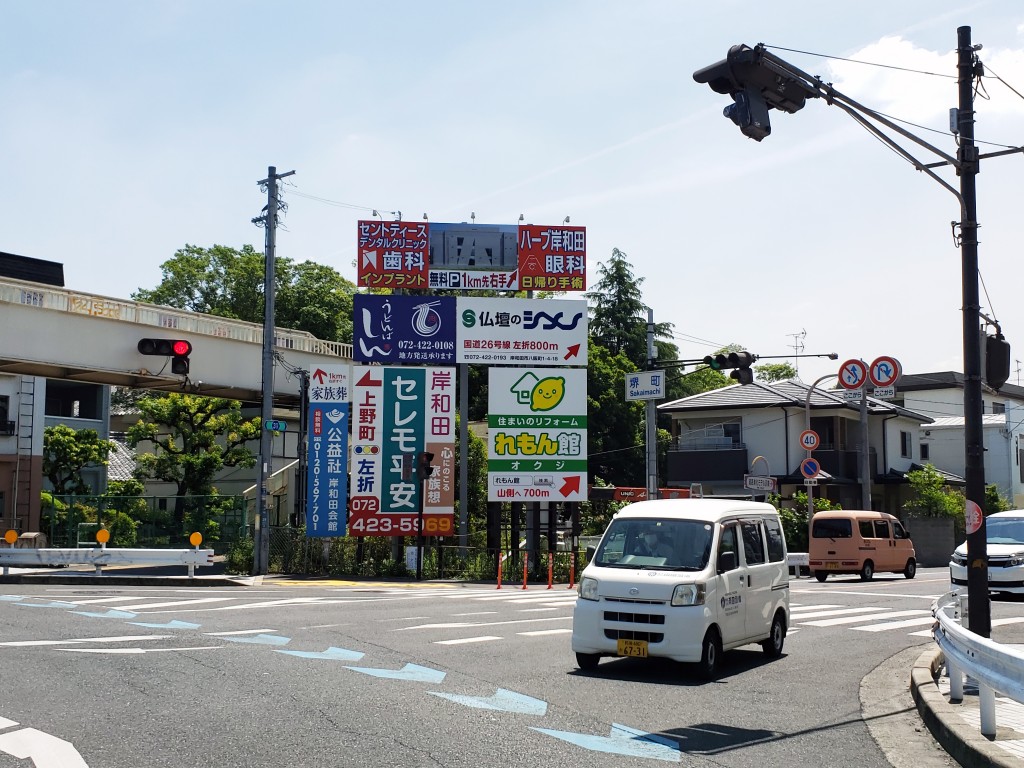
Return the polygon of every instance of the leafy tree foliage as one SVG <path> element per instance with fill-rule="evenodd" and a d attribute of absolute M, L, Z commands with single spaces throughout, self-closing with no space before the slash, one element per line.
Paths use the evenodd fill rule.
<path fill-rule="evenodd" d="M 89 465 L 107 465 L 110 452 L 114 447 L 111 441 L 101 439 L 95 429 L 84 429 L 76 430 L 64 425 L 54 425 L 44 429 L 42 473 L 49 480 L 55 496 L 90 494 L 92 490 L 84 481 L 81 474 L 83 468 Z"/>
<path fill-rule="evenodd" d="M 903 509 L 910 514 L 919 517 L 943 517 L 964 518 L 965 499 L 962 493 L 949 487 L 945 479 L 933 465 L 927 463 L 922 469 L 909 472 L 906 477 L 915 496 L 903 504 Z"/>
<path fill-rule="evenodd" d="M 786 380 L 797 377 L 798 373 L 795 367 L 788 363 L 782 362 L 780 363 L 770 363 L 757 366 L 753 368 L 756 380 L 768 383 Z"/>
<path fill-rule="evenodd" d="M 985 486 L 984 507 L 984 513 L 987 515 L 1012 509 L 1012 503 L 1000 494 L 997 485 L 993 484 Z"/>
<path fill-rule="evenodd" d="M 625 375 L 636 369 L 623 353 L 614 354 L 600 344 L 590 345 L 587 374 L 588 416 L 588 460 L 590 477 L 600 476 L 613 486 L 644 486 L 645 446 L 642 402 L 624 400 Z"/>
<path fill-rule="evenodd" d="M 143 398 L 138 404 L 142 417 L 127 433 L 129 443 L 134 447 L 144 442 L 150 444 L 152 453 L 139 453 L 137 460 L 137 476 L 176 484 L 175 524 L 184 523 L 184 497 L 213 495 L 213 480 L 223 467 L 254 467 L 257 457 L 247 446 L 248 442 L 260 439 L 260 418 L 243 421 L 240 403 L 232 400 L 173 393 L 162 397 Z"/>
<path fill-rule="evenodd" d="M 217 244 L 209 248 L 187 245 L 161 266 L 163 278 L 159 286 L 151 290 L 141 289 L 131 297 L 137 301 L 161 304 L 181 309 L 258 323 L 263 323 L 264 255 L 247 244 L 239 250 Z M 275 322 L 280 327 L 306 331 L 321 339 L 351 343 L 352 338 L 353 297 L 357 287 L 330 267 L 308 261 L 297 264 L 286 258 L 277 258 L 275 262 Z"/>

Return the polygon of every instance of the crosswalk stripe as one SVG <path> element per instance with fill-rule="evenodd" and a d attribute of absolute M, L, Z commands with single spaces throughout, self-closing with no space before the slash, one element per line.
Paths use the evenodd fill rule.
<path fill-rule="evenodd" d="M 807 612 L 793 615 L 793 620 L 803 622 L 804 619 L 818 618 L 859 613 L 868 613 L 881 610 L 877 607 L 862 607 L 860 608 L 842 608 L 834 610 L 827 610 L 811 612 Z"/>
<path fill-rule="evenodd" d="M 934 619 L 930 614 L 916 618 L 890 622 L 885 622 L 873 625 L 853 627 L 854 630 L 869 632 L 876 632 L 934 623 Z"/>
<path fill-rule="evenodd" d="M 474 636 L 476 637 L 463 638 L 451 640 L 435 641 L 434 644 L 453 645 L 500 640 L 504 638 L 496 636 Z"/>
<path fill-rule="evenodd" d="M 540 636 L 562 634 L 567 634 L 572 632 L 572 628 L 565 628 L 561 629 L 556 629 L 519 632 L 515 634 L 525 636 Z"/>
<path fill-rule="evenodd" d="M 930 611 L 924 610 L 905 610 L 903 611 L 891 611 L 879 613 L 868 616 L 863 615 L 842 617 L 805 622 L 801 621 L 801 625 L 807 626 L 828 627 L 846 624 L 851 624 L 868 620 L 886 619 L 925 614 L 930 615 Z"/>
<path fill-rule="evenodd" d="M 198 598 L 187 600 L 166 602 L 148 603 L 141 603 L 136 605 L 126 606 L 122 606 L 120 610 L 139 610 L 177 606 L 217 602 L 222 602 L 234 599 L 227 597 L 214 597 L 210 598 Z"/>

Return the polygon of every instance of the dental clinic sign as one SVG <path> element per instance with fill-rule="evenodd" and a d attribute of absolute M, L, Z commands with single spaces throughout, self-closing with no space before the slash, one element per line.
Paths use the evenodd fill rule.
<path fill-rule="evenodd" d="M 350 386 L 350 367 L 346 365 L 315 367 L 310 376 L 308 393 L 309 399 L 308 424 L 306 527 L 306 535 L 312 537 L 333 537 L 345 535 L 347 522 L 348 448 Z"/>

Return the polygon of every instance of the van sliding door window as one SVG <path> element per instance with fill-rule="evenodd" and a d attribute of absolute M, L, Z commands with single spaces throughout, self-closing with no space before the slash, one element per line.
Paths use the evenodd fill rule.
<path fill-rule="evenodd" d="M 768 517 L 764 521 L 765 527 L 769 562 L 782 562 L 785 558 L 785 547 L 784 540 L 780 524 L 777 520 Z"/>
<path fill-rule="evenodd" d="M 881 520 L 874 521 L 875 531 L 874 538 L 888 539 L 890 538 L 889 531 L 889 521 Z"/>
<path fill-rule="evenodd" d="M 764 543 L 760 525 L 755 521 L 741 523 L 745 559 L 747 565 L 754 565 L 766 563 Z"/>

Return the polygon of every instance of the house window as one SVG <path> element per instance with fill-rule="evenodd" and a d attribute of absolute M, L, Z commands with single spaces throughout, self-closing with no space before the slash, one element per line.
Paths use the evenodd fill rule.
<path fill-rule="evenodd" d="M 905 458 L 912 458 L 912 442 L 911 433 L 902 430 L 900 434 L 901 448 L 901 456 Z"/>
<path fill-rule="evenodd" d="M 920 447 L 921 461 L 928 461 L 930 458 L 930 450 L 929 452 L 930 445 L 927 443 L 921 443 Z"/>
<path fill-rule="evenodd" d="M 11 435 L 15 434 L 15 423 L 9 419 L 9 396 L 4 395 L 0 397 L 0 435 Z"/>
<path fill-rule="evenodd" d="M 992 414 L 1005 414 L 1006 410 L 1005 403 L 997 402 L 992 402 Z"/>

